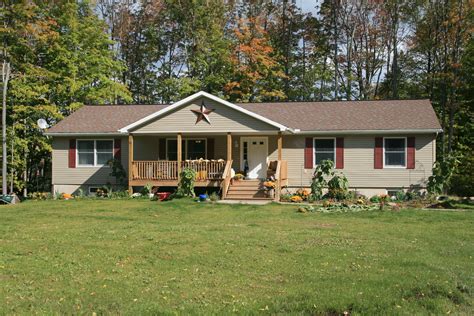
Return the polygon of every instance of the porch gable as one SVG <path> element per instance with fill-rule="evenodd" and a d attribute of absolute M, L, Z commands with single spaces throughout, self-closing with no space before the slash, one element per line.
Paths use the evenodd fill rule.
<path fill-rule="evenodd" d="M 120 132 L 127 132 L 136 134 L 171 133 L 179 132 L 186 133 L 215 133 L 238 132 L 244 133 L 267 132 L 276 132 L 288 129 L 279 123 L 275 122 L 214 96 L 204 92 L 200 92 L 190 97 L 182 100 L 162 110 L 156 112 L 130 125 L 120 129 Z M 209 110 L 214 110 L 208 115 L 209 123 L 204 120 L 197 122 L 196 111 L 200 111 L 202 103 Z"/>

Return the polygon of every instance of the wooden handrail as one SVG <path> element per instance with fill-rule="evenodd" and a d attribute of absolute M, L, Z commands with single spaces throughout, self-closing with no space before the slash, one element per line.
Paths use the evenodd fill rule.
<path fill-rule="evenodd" d="M 286 160 L 277 160 L 277 165 L 275 171 L 275 191 L 274 200 L 278 202 L 280 200 L 281 194 L 281 188 L 286 185 L 287 181 L 287 175 L 288 165 Z"/>
<path fill-rule="evenodd" d="M 281 169 L 281 162 L 282 161 L 278 160 L 275 172 L 275 182 L 276 180 L 275 187 L 275 194 L 274 199 L 277 203 L 280 199 L 281 185 L 281 173 L 280 175 Z"/>
<path fill-rule="evenodd" d="M 226 198 L 228 189 L 230 185 L 231 178 L 231 174 L 232 164 L 233 160 L 228 160 L 226 163 L 226 165 L 223 174 L 223 180 L 221 184 L 222 194 L 222 199 L 224 199 Z"/>

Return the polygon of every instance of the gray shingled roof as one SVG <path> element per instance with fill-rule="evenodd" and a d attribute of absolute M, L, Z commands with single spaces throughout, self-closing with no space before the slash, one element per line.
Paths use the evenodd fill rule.
<path fill-rule="evenodd" d="M 385 100 L 383 101 L 341 101 L 319 102 L 292 102 L 270 103 L 254 103 L 236 104 L 248 110 L 293 129 L 298 129 L 302 131 L 377 130 L 399 130 L 436 129 L 441 128 L 438 120 L 429 100 Z M 48 133 L 115 133 L 120 129 L 169 105 L 102 105 L 100 106 L 84 106 L 48 130 Z"/>

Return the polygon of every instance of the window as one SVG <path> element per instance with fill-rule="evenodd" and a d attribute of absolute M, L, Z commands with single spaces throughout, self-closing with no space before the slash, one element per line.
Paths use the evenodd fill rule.
<path fill-rule="evenodd" d="M 384 166 L 389 167 L 406 167 L 406 138 L 384 138 Z"/>
<path fill-rule="evenodd" d="M 183 139 L 182 142 L 182 160 L 188 159 L 190 160 L 194 160 L 202 158 L 206 158 L 206 139 Z M 177 159 L 177 139 L 167 139 L 167 160 L 176 161 Z"/>
<path fill-rule="evenodd" d="M 248 143 L 249 142 L 245 141 L 243 143 L 243 160 L 246 161 L 248 160 Z"/>
<path fill-rule="evenodd" d="M 101 166 L 106 165 L 109 160 L 113 159 L 113 140 L 78 140 L 77 145 L 78 166 Z"/>
<path fill-rule="evenodd" d="M 335 163 L 335 138 L 327 138 L 323 139 L 314 139 L 314 157 L 315 165 L 319 165 L 322 161 L 327 160 L 331 160 Z"/>
<path fill-rule="evenodd" d="M 173 161 L 177 161 L 177 140 L 175 139 L 168 139 L 167 142 L 167 160 Z M 185 155 L 185 142 L 186 141 L 182 140 L 182 160 L 184 159 Z"/>
<path fill-rule="evenodd" d="M 97 187 L 89 187 L 89 194 L 96 194 L 99 188 Z"/>

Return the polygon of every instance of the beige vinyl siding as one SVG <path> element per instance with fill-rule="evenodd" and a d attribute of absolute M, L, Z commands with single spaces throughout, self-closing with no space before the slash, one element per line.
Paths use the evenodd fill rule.
<path fill-rule="evenodd" d="M 69 142 L 70 138 L 66 137 L 53 137 L 52 166 L 52 181 L 53 185 L 79 185 L 83 184 L 88 185 L 103 185 L 108 183 L 115 184 L 115 178 L 110 176 L 111 169 L 108 167 L 82 167 L 70 168 L 68 167 L 69 155 Z M 128 137 L 121 137 L 121 162 L 125 169 L 128 170 Z M 115 139 L 120 137 L 98 137 L 92 138 L 75 138 L 78 139 Z"/>
<path fill-rule="evenodd" d="M 133 160 L 158 160 L 159 156 L 158 157 L 159 151 L 159 140 L 157 137 L 149 136 L 140 136 L 138 137 L 134 137 L 134 145 L 133 147 L 134 151 L 134 155 Z"/>
<path fill-rule="evenodd" d="M 211 124 L 203 121 L 196 124 L 196 116 L 190 109 L 199 110 L 202 98 L 200 98 L 187 105 L 183 105 L 182 107 L 133 130 L 132 133 L 139 133 L 143 132 L 152 133 L 176 132 L 189 133 L 201 132 L 205 133 L 220 132 L 246 132 L 269 131 L 277 131 L 275 127 L 229 107 L 205 98 L 205 104 L 208 109 L 216 109 L 209 116 Z"/>
<path fill-rule="evenodd" d="M 344 169 L 340 170 L 347 176 L 351 188 L 408 188 L 413 185 L 418 185 L 425 186 L 428 177 L 432 174 L 432 170 L 434 146 L 434 135 L 415 135 L 415 144 L 416 148 L 415 157 L 415 169 L 396 168 L 374 169 L 374 142 L 375 136 L 344 136 Z M 304 169 L 304 157 L 305 137 L 313 137 L 309 135 L 307 136 L 283 136 L 283 159 L 288 161 L 289 186 L 309 186 L 314 169 Z M 270 161 L 277 159 L 276 142 L 276 137 L 274 137 L 275 146 L 269 146 L 269 148 L 275 148 L 273 152 L 269 150 Z M 400 135 L 401 138 L 407 135 Z"/>
<path fill-rule="evenodd" d="M 368 188 L 408 188 L 412 185 L 419 185 L 424 186 L 428 178 L 432 173 L 431 169 L 435 158 L 435 135 L 415 135 L 416 158 L 415 169 L 400 169 L 396 168 L 374 169 L 374 142 L 375 136 L 344 136 L 344 169 L 340 170 L 348 177 L 351 188 L 359 189 Z M 105 167 L 84 167 L 68 168 L 69 138 L 55 137 L 53 141 L 53 184 L 58 185 L 97 185 L 109 182 L 114 183 L 115 179 L 109 176 L 110 169 Z M 304 156 L 305 138 L 313 136 L 285 135 L 283 139 L 283 147 L 282 151 L 283 159 L 288 161 L 289 187 L 309 186 L 314 169 L 304 169 Z M 135 159 L 154 159 L 158 154 L 158 137 L 150 136 L 134 136 Z M 214 138 L 214 157 L 208 157 L 216 159 L 221 158 L 226 160 L 227 140 L 226 135 L 218 135 L 210 137 L 203 134 L 185 135 L 183 137 L 193 137 Z M 232 135 L 232 146 L 233 167 L 236 172 L 241 169 L 240 158 L 240 135 Z M 268 135 L 268 160 L 277 160 L 277 135 Z M 126 170 L 128 166 L 128 137 L 122 137 L 122 163 Z M 248 136 L 264 136 L 256 133 Z M 172 133 L 165 137 L 176 137 Z M 403 138 L 407 135 L 399 135 Z M 234 147 L 237 141 L 238 147 Z"/>
<path fill-rule="evenodd" d="M 159 160 L 160 155 L 159 150 L 159 145 L 160 139 L 175 139 L 177 138 L 176 134 L 168 134 L 170 135 L 150 136 L 136 135 L 133 137 L 134 141 L 134 160 Z M 214 157 L 206 157 L 209 159 L 226 159 L 226 153 L 227 149 L 226 136 L 222 135 L 210 136 L 203 134 L 194 134 L 192 135 L 183 135 L 183 139 L 189 139 L 187 138 L 197 139 L 195 138 L 204 139 L 214 139 Z M 166 155 L 163 153 L 163 157 Z"/>

